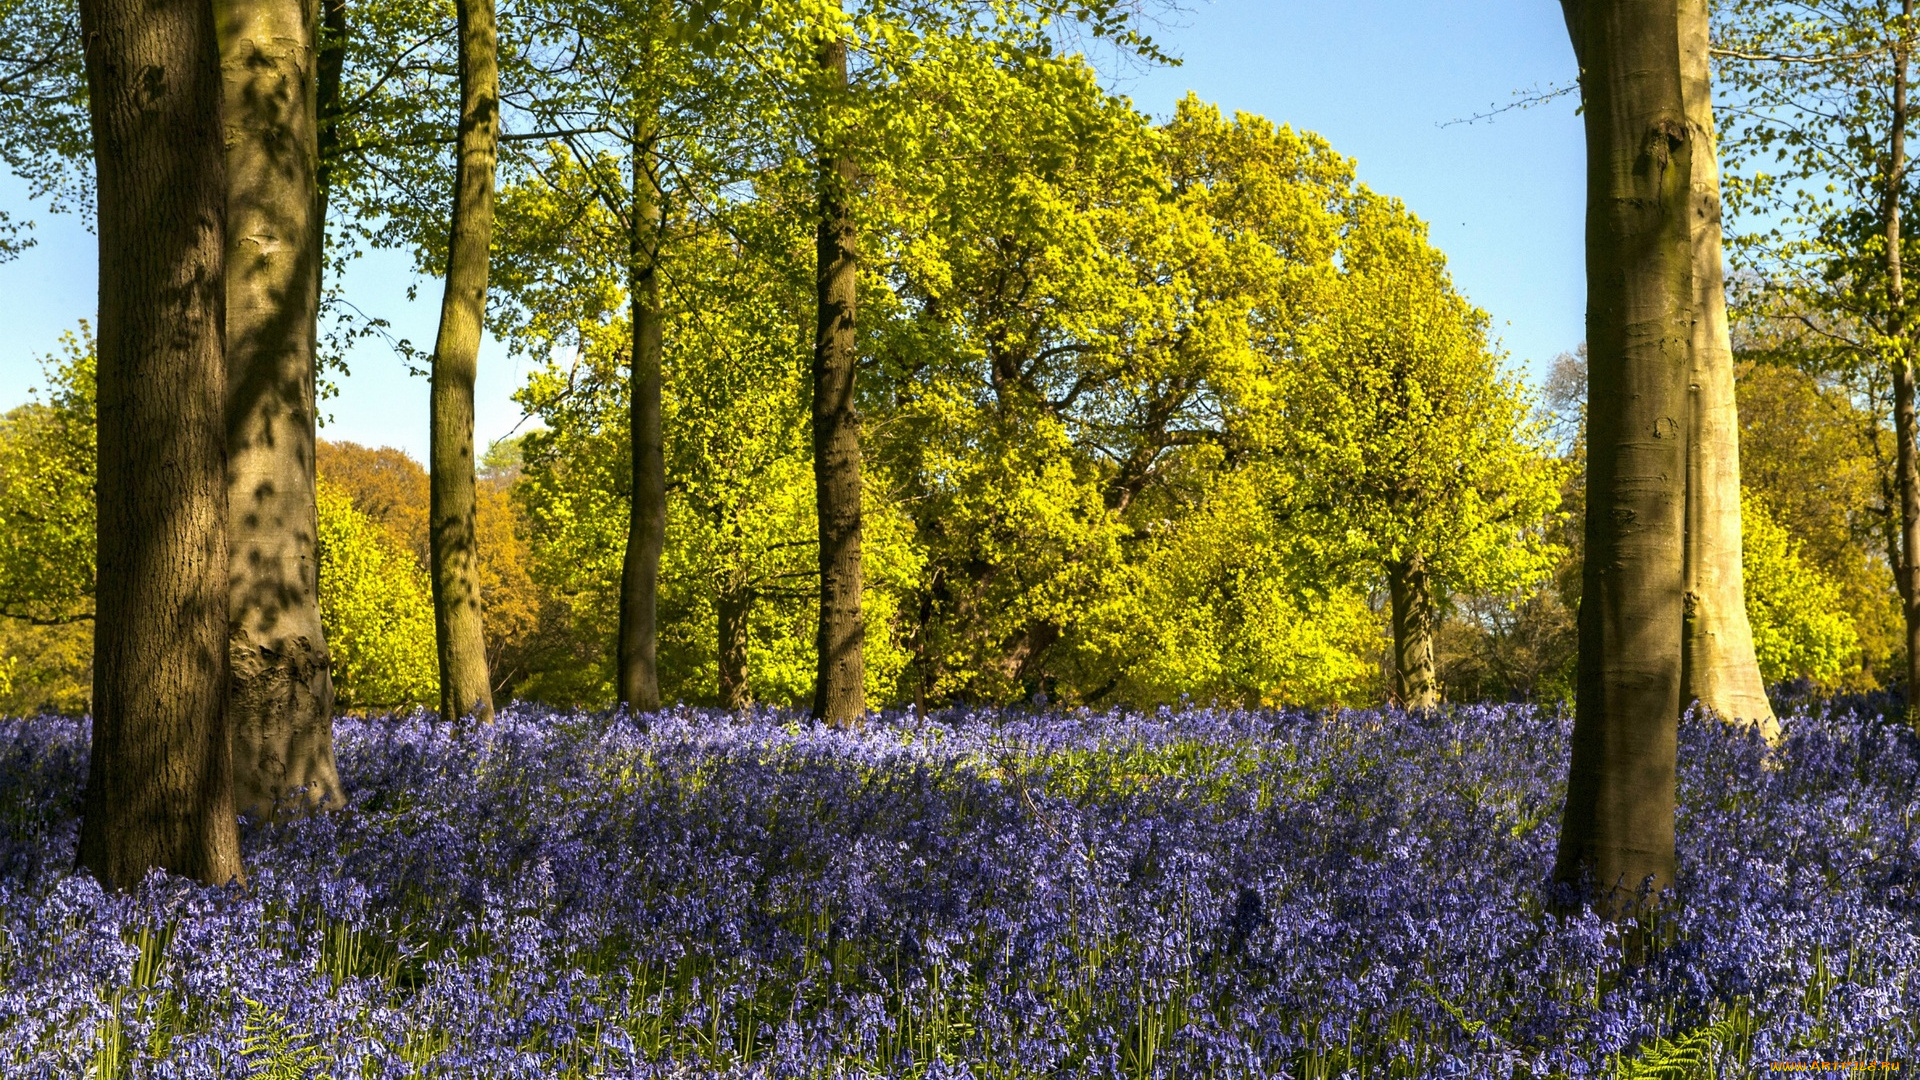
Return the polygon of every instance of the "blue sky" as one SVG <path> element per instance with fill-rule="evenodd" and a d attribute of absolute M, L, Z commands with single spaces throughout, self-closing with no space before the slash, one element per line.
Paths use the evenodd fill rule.
<path fill-rule="evenodd" d="M 1570 81 L 1575 71 L 1558 4 L 1548 0 L 1186 0 L 1187 9 L 1154 36 L 1185 63 L 1177 68 L 1125 72 L 1116 85 L 1144 111 L 1161 116 L 1189 89 L 1229 111 L 1247 111 L 1320 134 L 1357 161 L 1361 179 L 1374 189 L 1400 197 L 1431 225 L 1433 240 L 1448 254 L 1457 285 L 1488 313 L 1516 368 L 1537 377 L 1556 354 L 1583 338 L 1584 286 L 1581 250 L 1584 175 L 1580 125 L 1570 98 L 1476 123 L 1441 126 L 1510 101 L 1515 91 Z M 54 350 L 61 332 L 92 316 L 95 299 L 95 241 L 77 221 L 37 213 L 39 245 L 0 271 L 0 409 L 21 403 L 40 379 L 36 357 Z M 323 437 L 401 448 L 424 460 L 427 437 L 427 386 L 381 345 L 356 350 L 339 396 L 323 404 Z M 424 281 L 417 302 L 405 300 L 413 276 L 406 255 L 377 252 L 360 261 L 347 278 L 349 299 L 422 347 L 431 345 L 439 294 L 436 284 Z M 482 355 L 475 436 L 482 445 L 511 432 L 521 417 L 510 396 L 533 365 L 491 343 Z M 0 176 L 0 205 L 26 217 L 22 185 Z"/>

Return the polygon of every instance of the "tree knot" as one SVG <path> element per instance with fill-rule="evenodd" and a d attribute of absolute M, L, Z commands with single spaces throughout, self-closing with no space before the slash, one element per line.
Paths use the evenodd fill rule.
<path fill-rule="evenodd" d="M 1664 171 L 1671 161 L 1673 154 L 1689 141 L 1691 133 L 1684 120 L 1668 117 L 1655 121 L 1649 130 L 1647 151 L 1658 169 Z"/>

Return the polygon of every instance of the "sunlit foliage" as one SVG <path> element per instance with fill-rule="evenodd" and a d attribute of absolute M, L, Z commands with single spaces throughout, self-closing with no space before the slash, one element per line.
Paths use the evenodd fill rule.
<path fill-rule="evenodd" d="M 1756 658 L 1764 678 L 1771 683 L 1800 678 L 1825 687 L 1835 684 L 1858 655 L 1860 639 L 1846 613 L 1840 587 L 1803 557 L 1802 546 L 1776 521 L 1766 501 L 1749 493 L 1742 498 L 1743 558 L 1746 604 L 1753 635 Z"/>
<path fill-rule="evenodd" d="M 323 478 L 318 486 L 321 618 L 331 657 L 337 700 L 344 709 L 392 708 L 437 703 L 438 684 L 430 585 L 417 562 L 382 526 L 355 508 L 349 495 Z"/>

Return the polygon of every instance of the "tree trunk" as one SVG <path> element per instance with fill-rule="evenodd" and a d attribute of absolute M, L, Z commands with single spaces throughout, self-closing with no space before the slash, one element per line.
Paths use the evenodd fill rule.
<path fill-rule="evenodd" d="M 1896 481 L 1900 495 L 1901 520 L 1900 524 L 1902 560 L 1898 570 L 1907 644 L 1906 693 L 1910 718 L 1920 716 L 1915 709 L 1916 687 L 1920 687 L 1920 554 L 1920 501 L 1920 481 L 1916 477 L 1915 447 L 1916 431 L 1914 396 L 1915 392 L 1912 360 L 1903 346 L 1893 362 L 1893 383 L 1895 395 L 1895 431 L 1898 442 L 1896 462 Z"/>
<path fill-rule="evenodd" d="M 1722 260 L 1721 202 L 1709 68 L 1708 0 L 1679 0 L 1683 95 L 1692 145 L 1691 222 L 1694 300 L 1689 385 L 1685 602 L 1681 696 L 1683 704 L 1696 701 L 1723 718 L 1754 723 L 1771 739 L 1779 731 L 1757 663 L 1744 598 L 1740 499 L 1739 432 Z"/>
<path fill-rule="evenodd" d="M 328 213 L 333 175 L 337 166 L 340 114 L 342 106 L 341 90 L 347 34 L 346 0 L 319 0 L 323 28 L 319 36 L 317 56 L 316 99 L 317 155 L 315 222 L 322 238 L 321 252 L 324 261 L 324 228 Z"/>
<path fill-rule="evenodd" d="M 818 311 L 813 367 L 813 441 L 819 535 L 820 596 L 814 717 L 840 727 L 855 723 L 865 711 L 862 607 L 862 469 L 859 417 L 855 407 L 857 246 L 856 228 L 849 205 L 856 172 L 852 158 L 833 134 L 820 149 L 816 287 Z M 826 77 L 829 100 L 847 90 L 847 55 L 844 41 L 836 37 L 823 43 L 820 60 Z"/>
<path fill-rule="evenodd" d="M 662 417 L 662 333 L 658 271 L 662 211 L 655 156 L 650 136 L 637 133 L 632 146 L 633 196 L 630 225 L 629 286 L 631 308 L 630 435 L 632 470 L 629 528 L 623 564 L 618 649 L 620 700 L 634 712 L 656 711 L 660 705 L 657 659 L 657 615 L 658 569 L 663 550 L 666 512 Z"/>
<path fill-rule="evenodd" d="M 227 195 L 219 56 L 210 4 L 194 0 L 84 0 L 81 11 L 96 167 L 99 258 L 97 563 L 92 746 L 77 861 L 111 889 L 134 886 L 155 866 L 214 885 L 242 878 L 226 724 L 228 669 L 224 320 L 224 239 Z"/>
<path fill-rule="evenodd" d="M 1393 691 L 1394 699 L 1407 710 L 1434 709 L 1439 703 L 1433 641 L 1435 608 L 1430 578 L 1423 559 L 1416 555 L 1405 560 L 1388 563 L 1386 567 L 1390 594 L 1395 666 Z"/>
<path fill-rule="evenodd" d="M 498 138 L 497 34 L 493 0 L 457 0 L 461 113 L 457 145 L 457 167 L 443 305 L 432 365 L 430 449 L 430 559 L 440 678 L 440 713 L 449 722 L 471 715 L 490 723 L 493 711 L 483 629 L 475 515 L 474 384 L 484 324 Z"/>
<path fill-rule="evenodd" d="M 227 453 L 231 679 L 228 709 L 235 803 L 243 813 L 265 814 L 290 795 L 310 805 L 340 804 L 342 796 L 333 758 L 331 731 L 333 691 L 317 596 L 317 514 L 314 471 L 316 326 L 321 239 L 316 185 L 315 40 L 317 10 L 309 0 L 216 0 L 214 7 L 222 53 L 228 186 L 226 260 Z"/>
<path fill-rule="evenodd" d="M 1673 878 L 1677 719 L 1681 709 L 1689 378 L 1694 297 L 1691 138 L 1682 90 L 1679 19 L 1676 0 L 1565 0 L 1568 22 L 1581 63 L 1588 159 L 1587 267 L 1589 340 L 1588 487 L 1575 727 L 1567 799 L 1554 876 L 1571 884 L 1588 877 L 1606 905 L 1614 908 L 1646 882 L 1665 888 Z"/>
<path fill-rule="evenodd" d="M 730 572 L 717 598 L 718 632 L 718 686 L 720 706 L 731 711 L 741 711 L 750 707 L 752 701 L 748 675 L 749 619 L 754 598 L 743 573 L 736 570 Z"/>
<path fill-rule="evenodd" d="M 1915 381 L 1904 308 L 1902 195 L 1906 168 L 1904 135 L 1909 118 L 1909 53 L 1903 42 L 1894 51 L 1894 82 L 1886 180 L 1882 208 L 1888 288 L 1888 314 L 1886 334 L 1891 346 L 1887 365 L 1891 368 L 1896 442 L 1895 482 L 1900 508 L 1900 555 L 1895 571 L 1903 609 L 1907 645 L 1906 690 L 1910 718 L 1915 715 L 1914 704 L 1920 683 L 1920 473 L 1916 469 Z M 1913 0 L 1903 0 L 1902 17 L 1910 23 L 1913 13 Z"/>

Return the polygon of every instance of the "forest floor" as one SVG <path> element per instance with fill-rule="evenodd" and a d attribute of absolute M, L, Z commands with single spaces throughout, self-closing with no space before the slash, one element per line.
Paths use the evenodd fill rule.
<path fill-rule="evenodd" d="M 1681 726 L 1680 884 L 1630 948 L 1599 918 L 1546 914 L 1570 726 L 1564 713 L 1527 706 L 1467 706 L 1421 717 L 1392 712 L 956 713 L 882 717 L 854 734 L 811 727 L 788 715 L 673 711 L 647 720 L 511 708 L 490 728 L 451 729 L 423 716 L 340 720 L 335 737 L 348 806 L 296 821 L 245 824 L 248 884 L 208 889 L 157 874 L 131 895 L 109 895 L 71 868 L 89 733 L 83 718 L 0 720 L 0 1075 L 26 1077 L 750 1076 L 1107 1077 L 1692 1075 L 1660 1067 L 1711 1061 L 1721 1076 L 1783 1062 L 1911 1059 L 1920 1049 L 1920 855 L 1913 828 L 1920 742 L 1873 709 L 1801 706 L 1778 749 L 1709 721 Z"/>

